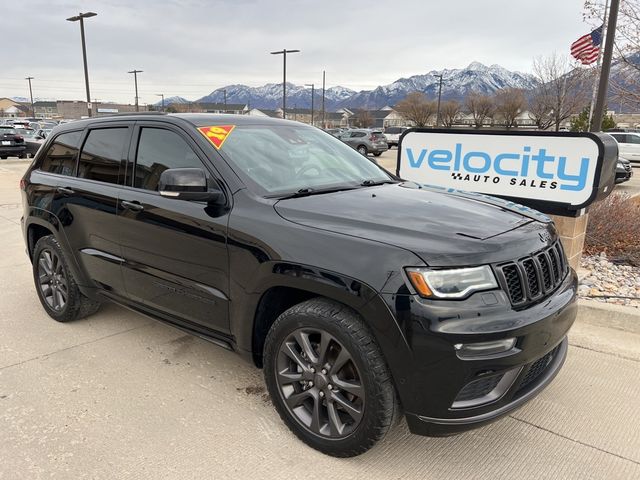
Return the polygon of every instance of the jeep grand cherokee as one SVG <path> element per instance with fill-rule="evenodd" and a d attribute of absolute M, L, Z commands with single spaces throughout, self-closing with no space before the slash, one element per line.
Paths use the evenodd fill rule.
<path fill-rule="evenodd" d="M 24 211 L 22 223 L 38 296 L 47 314 L 61 323 L 92 315 L 104 300 L 114 301 L 237 352 L 262 369 L 275 409 L 293 432 L 312 447 L 334 456 L 354 456 L 367 450 L 386 434 L 400 406 L 412 432 L 425 435 L 448 435 L 484 425 L 516 409 L 544 389 L 559 371 L 567 352 L 567 333 L 576 315 L 576 276 L 567 263 L 553 223 L 541 214 L 513 209 L 502 200 L 428 189 L 397 178 L 322 130 L 290 121 L 242 116 L 198 114 L 135 115 L 84 120 L 60 126 L 49 136 L 21 182 Z"/>

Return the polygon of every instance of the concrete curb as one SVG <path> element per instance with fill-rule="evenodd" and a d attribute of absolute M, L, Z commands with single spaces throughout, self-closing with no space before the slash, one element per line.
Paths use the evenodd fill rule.
<path fill-rule="evenodd" d="M 591 300 L 580 299 L 578 302 L 579 309 L 576 321 L 602 327 L 610 328 L 636 334 L 640 334 L 640 309 L 615 305 L 605 304 Z"/>

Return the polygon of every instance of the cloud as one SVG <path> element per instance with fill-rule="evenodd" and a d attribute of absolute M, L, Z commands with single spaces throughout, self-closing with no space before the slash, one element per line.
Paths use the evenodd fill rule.
<path fill-rule="evenodd" d="M 358 90 L 392 82 L 398 78 L 436 69 L 462 67 L 474 60 L 516 70 L 530 71 L 532 57 L 567 50 L 569 44 L 589 28 L 582 23 L 582 0 L 540 0 L 536 2 L 450 0 L 446 2 L 431 0 L 400 0 L 392 2 L 318 0 L 198 0 L 163 1 L 138 0 L 64 1 L 30 0 L 28 12 L 3 23 L 3 39 L 11 39 L 11 63 L 4 60 L 0 75 L 0 96 L 26 95 L 26 75 L 34 75 L 34 93 L 37 97 L 80 99 L 85 97 L 79 25 L 64 20 L 80 11 L 95 11 L 99 15 L 86 21 L 87 48 L 92 99 L 133 102 L 133 78 L 125 72 L 135 68 L 145 71 L 138 76 L 141 102 L 155 103 L 157 93 L 198 98 L 221 86 L 234 83 L 254 85 L 282 81 L 282 57 L 269 55 L 270 51 L 291 48 L 301 49 L 302 53 L 288 56 L 288 80 L 298 84 L 321 82 L 322 69 L 326 70 L 328 86 L 341 85 Z"/>

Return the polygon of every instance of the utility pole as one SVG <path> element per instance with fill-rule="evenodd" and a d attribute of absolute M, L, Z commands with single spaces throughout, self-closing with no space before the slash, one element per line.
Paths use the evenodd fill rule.
<path fill-rule="evenodd" d="M 129 74 L 133 74 L 134 76 L 135 90 L 135 111 L 138 112 L 139 110 L 138 88 L 137 79 L 137 74 L 139 73 L 143 73 L 143 71 L 134 69 L 134 70 L 128 72 Z"/>
<path fill-rule="evenodd" d="M 437 112 L 436 123 L 436 127 L 440 127 L 440 119 L 441 101 L 442 83 L 443 79 L 443 75 L 441 73 L 440 75 L 436 75 L 434 76 L 439 77 L 439 88 L 438 93 Z"/>
<path fill-rule="evenodd" d="M 284 49 L 283 50 L 274 52 L 269 52 L 273 55 L 278 55 L 283 54 L 283 102 L 282 106 L 283 114 L 283 119 L 286 119 L 286 59 L 287 53 L 299 53 L 301 50 L 294 49 L 290 50 Z"/>
<path fill-rule="evenodd" d="M 164 94 L 156 94 L 157 96 L 161 96 L 161 104 L 162 112 L 166 112 L 165 111 Z"/>
<path fill-rule="evenodd" d="M 323 69 L 322 92 L 322 105 L 321 103 L 322 109 L 322 128 L 326 130 L 325 113 L 325 72 Z"/>
<path fill-rule="evenodd" d="M 305 86 L 311 86 L 311 125 L 314 126 L 314 98 L 315 86 L 312 82 L 311 84 L 305 84 Z"/>
<path fill-rule="evenodd" d="M 80 13 L 76 16 L 65 19 L 72 22 L 80 21 L 81 38 L 83 58 L 86 93 L 88 116 L 91 117 L 92 115 L 91 99 L 90 95 L 88 73 L 86 47 L 84 28 L 84 19 L 92 17 L 98 14 L 94 12 L 89 12 L 85 13 Z"/>
<path fill-rule="evenodd" d="M 612 56 L 613 51 L 619 6 L 619 0 L 611 0 L 611 4 L 604 48 L 603 58 L 597 97 L 591 129 L 592 133 L 601 131 L 602 121 L 605 106 L 609 80 Z"/>
<path fill-rule="evenodd" d="M 34 119 L 35 121 L 35 113 L 33 97 L 32 91 L 32 87 L 31 80 L 35 78 L 30 76 L 25 78 L 27 81 L 28 79 L 29 88 L 31 103 L 32 116 Z"/>
<path fill-rule="evenodd" d="M 227 91 L 225 88 L 223 91 L 224 99 L 225 112 L 226 114 L 227 106 Z"/>

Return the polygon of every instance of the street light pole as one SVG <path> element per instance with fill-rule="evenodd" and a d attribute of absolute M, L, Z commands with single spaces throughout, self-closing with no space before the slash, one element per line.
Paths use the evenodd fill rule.
<path fill-rule="evenodd" d="M 591 128 L 592 133 L 601 131 L 602 122 L 608 89 L 608 85 L 614 44 L 619 6 L 619 0 L 612 0 L 609 12 L 609 17 L 604 48 L 598 91 Z"/>
<path fill-rule="evenodd" d="M 322 92 L 322 129 L 326 128 L 325 115 L 325 72 L 323 69 Z"/>
<path fill-rule="evenodd" d="M 223 89 L 224 102 L 225 112 L 226 114 L 227 106 L 227 90 L 225 89 Z"/>
<path fill-rule="evenodd" d="M 443 76 L 441 73 L 440 75 L 436 75 L 434 76 L 439 77 L 439 88 L 438 93 L 437 112 L 436 123 L 436 127 L 440 127 L 440 118 L 441 98 L 442 86 Z"/>
<path fill-rule="evenodd" d="M 30 95 L 31 102 L 32 116 L 34 119 L 35 121 L 35 113 L 33 97 L 32 90 L 31 80 L 35 78 L 30 76 L 25 78 L 27 81 L 28 79 Z"/>
<path fill-rule="evenodd" d="M 135 92 L 135 109 L 137 113 L 139 110 L 138 89 L 137 78 L 137 74 L 143 72 L 142 70 L 137 70 L 135 69 L 127 73 L 134 74 Z"/>
<path fill-rule="evenodd" d="M 311 125 L 314 126 L 314 104 L 315 86 L 312 82 L 311 84 L 305 84 L 305 86 L 311 86 Z"/>
<path fill-rule="evenodd" d="M 284 49 L 283 50 L 274 52 L 269 52 L 273 55 L 277 55 L 282 54 L 283 56 L 283 104 L 282 108 L 283 112 L 283 119 L 286 119 L 286 57 L 287 53 L 299 53 L 301 50 L 294 49 L 290 50 Z"/>
<path fill-rule="evenodd" d="M 164 95 L 165 94 L 156 94 L 157 96 L 161 96 L 161 104 L 162 112 L 166 111 L 165 110 Z"/>
<path fill-rule="evenodd" d="M 97 13 L 91 12 L 84 13 L 80 13 L 76 16 L 65 19 L 68 21 L 74 22 L 79 21 L 80 23 L 81 37 L 83 57 L 84 70 L 86 93 L 88 116 L 91 117 L 92 115 L 91 101 L 89 85 L 88 72 L 87 62 L 86 47 L 84 28 L 84 19 L 92 17 L 97 15 Z"/>

